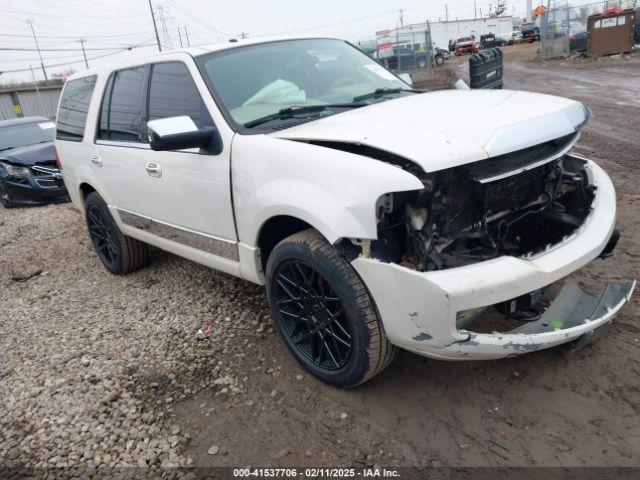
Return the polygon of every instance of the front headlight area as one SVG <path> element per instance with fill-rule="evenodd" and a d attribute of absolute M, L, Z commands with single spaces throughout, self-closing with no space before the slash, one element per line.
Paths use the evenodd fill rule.
<path fill-rule="evenodd" d="M 0 168 L 4 170 L 4 171 L 7 176 L 12 176 L 22 178 L 24 178 L 29 176 L 33 173 L 29 167 L 21 166 L 14 165 L 7 162 L 0 162 Z"/>
<path fill-rule="evenodd" d="M 422 173 L 419 177 L 425 187 L 421 190 L 385 194 L 379 199 L 376 206 L 378 237 L 371 247 L 372 256 L 382 261 L 398 264 L 422 272 L 441 270 L 460 267 L 504 256 L 529 258 L 563 241 L 581 227 L 590 213 L 596 188 L 591 184 L 585 161 L 566 155 L 556 160 L 511 172 L 498 172 L 489 170 L 492 165 L 475 163 L 433 173 Z"/>

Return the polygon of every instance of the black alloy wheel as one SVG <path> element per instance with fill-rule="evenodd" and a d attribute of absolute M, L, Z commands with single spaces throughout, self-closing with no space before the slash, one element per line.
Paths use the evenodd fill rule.
<path fill-rule="evenodd" d="M 88 229 L 90 234 L 92 243 L 96 252 L 105 266 L 115 268 L 118 253 L 116 243 L 117 240 L 108 225 L 101 209 L 96 205 L 89 205 L 86 212 Z"/>
<path fill-rule="evenodd" d="M 85 216 L 91 241 L 101 263 L 113 274 L 121 275 L 129 273 L 143 267 L 148 261 L 150 254 L 148 245 L 138 240 L 123 234 L 113 218 L 107 205 L 98 193 L 92 192 L 85 199 Z"/>
<path fill-rule="evenodd" d="M 294 234 L 280 241 L 268 255 L 265 274 L 265 281 L 270 310 L 276 329 L 286 346 L 301 366 L 313 375 L 326 383 L 340 387 L 353 387 L 368 381 L 387 367 L 393 359 L 397 350 L 387 339 L 380 317 L 366 287 L 348 259 L 343 256 L 315 229 L 308 229 Z"/>
<path fill-rule="evenodd" d="M 285 336 L 288 343 L 317 367 L 328 370 L 335 370 L 343 368 L 351 358 L 353 334 L 342 303 L 324 277 L 307 263 L 297 260 L 289 260 L 280 265 L 275 275 L 276 281 L 274 290 Z"/>

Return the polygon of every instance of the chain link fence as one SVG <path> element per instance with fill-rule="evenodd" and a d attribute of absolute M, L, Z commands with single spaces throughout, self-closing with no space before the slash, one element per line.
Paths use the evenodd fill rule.
<path fill-rule="evenodd" d="M 561 6 L 555 1 L 555 8 L 548 9 L 540 17 L 540 56 L 545 59 L 570 55 L 576 53 L 587 52 L 587 20 L 590 15 L 599 14 L 613 8 L 626 9 L 630 8 L 634 9 L 638 7 L 638 0 L 626 0 L 612 1 L 608 0 L 584 5 L 574 6 L 565 1 Z"/>
<path fill-rule="evenodd" d="M 405 73 L 428 72 L 434 68 L 438 54 L 442 57 L 442 53 L 438 53 L 432 43 L 429 29 L 406 31 L 384 31 L 374 40 L 358 41 L 357 46 L 368 55 L 374 58 L 391 70 L 397 73 Z"/>

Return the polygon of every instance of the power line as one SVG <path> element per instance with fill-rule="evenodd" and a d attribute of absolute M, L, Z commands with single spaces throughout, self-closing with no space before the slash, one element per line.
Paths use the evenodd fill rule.
<path fill-rule="evenodd" d="M 27 58 L 19 57 L 21 58 L 7 59 L 3 59 L 1 63 L 22 63 L 22 64 L 31 62 L 35 62 L 39 61 L 39 58 L 32 58 L 34 57 Z M 68 59 L 72 58 L 75 60 L 77 56 L 63 55 L 58 56 L 47 56 L 48 61 L 55 60 Z M 82 59 L 82 55 L 83 54 L 79 53 L 78 59 Z"/>
<path fill-rule="evenodd" d="M 106 16 L 100 15 L 96 16 L 88 15 L 57 15 L 48 13 L 44 13 L 25 11 L 20 11 L 6 7 L 0 7 L 0 11 L 9 14 L 18 15 L 41 16 L 52 18 L 74 19 L 74 20 L 91 18 L 92 19 L 108 20 L 109 19 L 120 19 L 136 18 L 146 16 L 142 14 L 138 15 L 114 16 Z"/>
<path fill-rule="evenodd" d="M 152 31 L 144 31 L 146 32 L 128 33 L 108 35 L 83 35 L 83 38 L 89 39 L 96 38 L 112 38 L 119 37 L 136 36 L 140 36 L 144 35 L 147 36 L 152 33 Z M 39 38 L 72 39 L 76 39 L 78 35 L 62 36 L 39 35 Z M 31 38 L 33 35 L 23 34 L 12 34 L 0 33 L 0 36 L 14 37 L 27 38 Z"/>
<path fill-rule="evenodd" d="M 37 2 L 45 6 L 50 8 L 54 8 L 56 12 L 62 11 L 63 12 L 70 12 L 74 14 L 73 16 L 80 16 L 87 17 L 84 15 L 77 15 L 79 11 L 82 11 L 86 6 L 86 0 L 80 0 L 82 6 L 61 6 L 60 3 L 62 2 L 53 3 L 43 0 L 34 0 Z M 102 4 L 94 0 L 91 0 L 92 13 L 94 13 L 94 7 L 98 6 L 113 11 L 114 9 L 113 5 Z M 144 16 L 146 15 L 137 14 L 137 16 Z M 91 18 L 95 18 L 98 16 L 91 16 Z M 66 0 L 66 4 L 70 0 Z M 9 7 L 1 7 L 4 8 L 11 8 Z"/>
<path fill-rule="evenodd" d="M 97 23 L 91 23 L 83 19 L 68 20 L 68 24 L 60 22 L 64 21 L 57 19 L 51 19 L 50 24 L 47 18 L 36 18 L 39 31 L 44 29 L 46 34 L 56 34 L 62 31 L 69 31 L 74 33 L 63 38 L 76 38 L 80 35 L 86 36 L 82 32 L 87 33 L 86 37 L 90 37 L 98 29 L 108 28 L 111 22 L 95 21 Z M 12 27 L 30 16 L 22 16 L 14 18 L 5 18 L 1 11 L 0 13 L 0 21 L 7 20 L 10 24 L 6 24 L 0 23 L 0 29 L 3 33 L 12 34 L 23 33 L 23 29 L 15 31 Z M 118 25 L 129 28 L 142 33 L 141 23 L 134 24 Z M 56 35 L 44 36 L 42 37 L 53 38 L 58 38 Z"/>
<path fill-rule="evenodd" d="M 34 48 L 12 47 L 0 47 L 0 51 L 28 51 L 51 52 L 78 51 L 78 48 L 40 48 L 32 49 Z M 86 50 L 91 51 L 105 51 L 121 49 L 126 49 L 128 45 L 120 45 L 122 46 L 110 47 L 96 47 L 86 48 Z"/>
<path fill-rule="evenodd" d="M 195 22 L 203 27 L 207 30 L 211 31 L 217 34 L 225 35 L 230 36 L 231 34 L 216 29 L 202 22 L 196 17 L 187 9 L 179 5 L 176 1 L 172 0 L 168 0 L 172 6 L 189 18 L 194 22 Z"/>
<path fill-rule="evenodd" d="M 358 18 L 354 18 L 340 22 L 299 29 L 291 30 L 283 32 L 278 32 L 278 34 L 282 35 L 320 30 L 329 28 L 334 27 L 346 25 L 370 19 L 378 18 L 389 15 L 394 14 L 398 12 L 398 10 L 390 10 L 392 11 L 383 12 L 366 16 Z M 273 35 L 275 33 L 265 33 L 267 34 L 254 35 L 254 37 L 261 37 Z"/>
<path fill-rule="evenodd" d="M 87 60 L 95 60 L 103 58 L 127 51 L 137 48 L 142 48 L 152 46 L 155 44 L 151 43 L 147 43 L 153 40 L 153 38 L 141 44 L 136 45 L 132 45 L 131 47 L 122 49 L 118 51 L 96 56 L 87 58 Z M 45 68 L 50 68 L 62 66 L 71 65 L 84 62 L 84 58 L 79 60 L 59 63 L 57 64 L 46 65 Z M 26 69 L 22 69 L 4 70 L 2 74 L 11 73 L 16 73 L 30 71 L 27 67 Z"/>

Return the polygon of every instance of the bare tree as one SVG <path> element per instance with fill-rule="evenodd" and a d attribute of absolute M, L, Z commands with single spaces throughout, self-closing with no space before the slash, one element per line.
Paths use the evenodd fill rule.
<path fill-rule="evenodd" d="M 498 0 L 498 1 L 495 7 L 490 12 L 490 17 L 497 17 L 503 15 L 507 10 L 508 9 L 506 0 Z"/>

